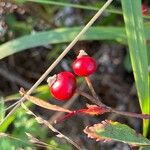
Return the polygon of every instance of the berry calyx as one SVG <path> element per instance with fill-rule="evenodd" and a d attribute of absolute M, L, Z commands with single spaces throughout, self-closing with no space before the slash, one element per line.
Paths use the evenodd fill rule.
<path fill-rule="evenodd" d="M 92 74 L 96 71 L 97 66 L 96 62 L 92 57 L 88 56 L 85 52 L 83 54 L 83 50 L 81 51 L 80 52 L 76 60 L 74 61 L 72 66 L 75 73 L 76 74 L 79 76 L 88 76 Z"/>
<path fill-rule="evenodd" d="M 63 101 L 68 100 L 72 97 L 75 92 L 76 88 L 76 79 L 74 75 L 70 72 L 64 71 L 66 72 L 62 72 L 58 74 L 48 78 L 47 82 L 48 82 L 51 94 L 58 100 Z"/>

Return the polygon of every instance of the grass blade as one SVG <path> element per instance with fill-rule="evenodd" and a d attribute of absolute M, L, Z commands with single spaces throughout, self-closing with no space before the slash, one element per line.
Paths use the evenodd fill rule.
<path fill-rule="evenodd" d="M 76 4 L 65 2 L 56 1 L 48 0 L 23 0 L 23 2 L 33 2 L 43 4 L 47 4 L 57 6 L 67 7 L 71 7 L 79 9 L 83 9 L 88 10 L 98 11 L 100 7 L 85 5 Z M 118 14 L 122 14 L 123 13 L 119 10 L 115 9 L 109 9 L 111 8 L 107 9 L 106 8 L 106 12 Z M 103 5 L 102 3 L 101 7 Z M 19 0 L 15 0 L 17 1 Z"/>
<path fill-rule="evenodd" d="M 78 34 L 81 29 L 81 27 L 75 27 L 71 28 L 61 28 L 49 31 L 45 31 L 39 32 L 21 37 L 10 41 L 0 45 L 0 59 L 21 51 L 26 50 L 26 49 L 44 45 L 62 43 L 67 42 L 71 42 L 76 35 Z M 125 43 L 126 41 L 126 36 L 125 31 L 123 27 L 91 27 L 81 38 L 80 40 L 113 40 L 118 42 Z M 150 39 L 150 29 L 149 27 L 145 27 L 145 29 L 146 39 Z"/>
<path fill-rule="evenodd" d="M 124 18 L 126 31 L 129 50 L 131 61 L 132 66 L 135 80 L 137 91 L 138 96 L 140 105 L 143 114 L 144 113 L 149 114 L 150 112 L 150 97 L 149 93 L 150 89 L 149 88 L 148 69 L 148 61 L 146 49 L 146 42 L 145 38 L 143 22 L 142 18 L 141 7 L 141 0 L 135 0 L 137 1 L 129 0 L 122 0 L 122 5 Z M 149 122 L 148 120 L 144 120 L 143 131 L 143 133 L 146 137 L 146 135 L 148 131 Z"/>
<path fill-rule="evenodd" d="M 65 2 L 60 2 L 49 0 L 22 0 L 22 2 L 32 2 L 42 4 L 47 4 L 57 6 L 67 7 L 71 7 L 79 9 L 89 10 L 98 11 L 100 6 L 99 7 L 87 5 L 76 4 Z M 105 11 L 109 13 L 113 13 L 115 14 L 122 15 L 122 11 L 117 8 L 118 9 L 112 8 L 114 9 L 110 8 L 107 8 Z M 144 16 L 143 17 L 143 18 L 150 19 L 150 16 L 148 15 Z M 15 0 L 16 2 L 20 2 L 19 0 Z M 100 1 L 99 3 L 101 3 Z"/>
<path fill-rule="evenodd" d="M 78 34 L 81 29 L 81 27 L 75 27 L 71 28 L 62 28 L 50 31 L 37 32 L 37 33 L 29 35 L 27 35 L 5 43 L 0 46 L 0 59 L 1 59 L 17 52 L 19 52 L 26 49 L 49 44 L 54 44 L 66 42 L 71 42 L 76 35 Z M 115 28 L 117 27 L 91 27 L 82 37 L 80 40 L 111 40 L 122 41 L 122 43 L 125 39 L 125 32 L 122 27 Z M 115 40 L 114 38 L 115 36 Z"/>

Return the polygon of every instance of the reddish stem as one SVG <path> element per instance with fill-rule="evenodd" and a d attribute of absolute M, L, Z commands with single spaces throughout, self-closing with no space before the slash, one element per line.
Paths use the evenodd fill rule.
<path fill-rule="evenodd" d="M 67 119 L 68 119 L 77 113 L 77 111 L 73 111 L 69 113 L 62 118 L 60 118 L 54 121 L 55 125 L 57 123 L 60 123 Z"/>
<path fill-rule="evenodd" d="M 109 112 L 119 114 L 125 116 L 133 117 L 143 119 L 150 119 L 150 115 L 148 114 L 140 114 L 129 112 L 127 112 L 119 111 L 107 106 L 101 102 L 101 104 L 97 103 L 97 100 L 92 96 L 82 91 L 78 90 L 78 93 L 83 96 L 90 100 L 91 102 L 101 107 L 105 107 L 105 109 Z"/>
<path fill-rule="evenodd" d="M 122 115 L 127 116 L 138 118 L 145 119 L 150 119 L 150 115 L 148 114 L 139 114 L 130 112 L 126 112 L 115 110 L 116 109 L 111 109 L 111 112 Z"/>

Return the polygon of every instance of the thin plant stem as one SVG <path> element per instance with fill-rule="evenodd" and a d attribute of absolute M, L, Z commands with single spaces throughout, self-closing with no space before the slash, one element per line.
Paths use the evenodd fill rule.
<path fill-rule="evenodd" d="M 16 102 L 6 108 L 4 111 L 6 111 L 10 109 L 19 103 L 19 101 Z"/>
<path fill-rule="evenodd" d="M 119 111 L 111 108 L 111 112 L 114 113 L 126 116 L 138 118 L 145 119 L 150 119 L 150 115 L 146 114 L 140 114 L 128 112 Z"/>
<path fill-rule="evenodd" d="M 95 98 L 87 93 L 86 93 L 82 91 L 78 90 L 77 92 L 81 95 L 85 97 L 93 103 L 99 105 L 97 106 L 102 107 L 106 109 L 107 110 L 109 110 L 106 112 L 114 113 L 125 116 L 137 118 L 144 119 L 150 119 L 150 115 L 148 114 L 140 114 L 129 112 L 127 112 L 116 110 L 102 103 L 103 104 L 98 104 Z"/>
<path fill-rule="evenodd" d="M 78 93 L 83 96 L 87 98 L 89 100 L 91 100 L 89 101 L 101 107 L 107 107 L 106 105 L 99 101 L 96 100 L 98 99 L 96 99 L 92 96 L 87 93 L 84 92 L 78 89 L 77 88 L 77 93 Z M 108 109 L 109 108 L 107 108 L 107 109 Z"/>
<path fill-rule="evenodd" d="M 96 100 L 99 105 L 104 105 L 101 101 L 99 97 L 98 96 L 95 91 L 91 80 L 89 76 L 85 77 L 86 82 L 92 94 L 95 99 L 95 102 Z"/>
<path fill-rule="evenodd" d="M 71 49 L 77 42 L 80 38 L 91 26 L 98 18 L 111 3 L 114 0 L 108 0 L 103 6 L 103 7 L 99 9 L 99 10 L 92 18 L 87 24 L 79 33 L 74 39 L 66 48 L 61 54 L 52 64 L 45 72 L 38 80 L 29 90 L 27 93 L 29 95 L 35 90 L 38 85 L 40 85 L 40 84 L 48 75 L 56 66 L 63 58 Z M 9 118 L 21 104 L 21 102 L 24 102 L 25 101 L 25 97 L 22 97 L 19 101 L 19 102 L 7 115 L 0 124 L 1 125 Z"/>
<path fill-rule="evenodd" d="M 99 99 L 98 96 L 95 91 L 93 87 L 92 82 L 89 76 L 85 77 L 85 79 L 90 90 L 92 94 L 95 99 Z"/>

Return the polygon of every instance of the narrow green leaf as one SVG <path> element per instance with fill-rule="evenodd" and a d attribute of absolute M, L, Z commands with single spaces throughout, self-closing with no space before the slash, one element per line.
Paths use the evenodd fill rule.
<path fill-rule="evenodd" d="M 146 49 L 146 41 L 144 31 L 143 21 L 142 17 L 141 8 L 141 0 L 135 0 L 137 1 L 131 0 L 122 0 L 123 15 L 124 17 L 126 31 L 129 50 L 131 61 L 132 66 L 135 80 L 138 96 L 142 112 L 146 114 L 149 114 L 150 112 L 150 95 L 149 91 L 150 91 L 148 83 L 148 61 Z M 146 137 L 147 131 L 148 133 L 149 120 L 144 120 L 143 132 Z"/>
<path fill-rule="evenodd" d="M 136 146 L 145 145 L 150 145 L 150 141 L 146 138 L 142 136 L 142 135 L 135 132 L 135 130 L 134 130 L 128 126 L 124 124 L 122 124 L 118 122 L 114 122 L 106 120 L 98 124 L 96 124 L 90 127 L 86 127 L 84 130 L 84 131 L 88 136 L 88 137 L 96 140 L 97 141 L 110 141 L 112 140 L 126 143 L 130 145 Z"/>
<path fill-rule="evenodd" d="M 59 43 L 68 42 L 72 41 L 76 35 L 80 32 L 82 28 L 80 27 L 75 27 L 71 28 L 62 28 L 50 31 L 39 32 L 19 38 L 16 39 L 5 43 L 0 46 L 0 59 L 20 51 L 30 48 L 38 46 L 41 46 L 49 44 L 55 44 Z M 125 41 L 125 32 L 122 27 L 115 28 L 117 27 L 92 27 L 82 36 L 81 40 L 108 40 Z"/>
<path fill-rule="evenodd" d="M 2 121 L 4 119 L 5 115 L 5 109 L 4 102 L 3 98 L 0 98 L 0 121 Z"/>
<path fill-rule="evenodd" d="M 19 3 L 23 2 L 21 3 L 29 2 L 33 2 L 43 4 L 47 4 L 57 6 L 67 7 L 71 7 L 79 9 L 89 10 L 98 11 L 100 6 L 98 7 L 96 6 L 84 5 L 72 3 L 62 2 L 50 0 L 14 0 Z M 118 9 L 112 8 L 114 9 L 110 8 L 107 8 L 105 11 L 109 13 L 113 13 L 115 14 L 122 15 L 122 11 L 117 8 Z M 150 16 L 148 15 L 144 16 L 143 17 L 143 18 L 150 19 Z"/>
<path fill-rule="evenodd" d="M 62 2 L 58 1 L 46 0 L 22 0 L 22 2 L 33 2 L 42 4 L 46 4 L 53 5 L 57 6 L 70 7 L 81 9 L 89 10 L 98 11 L 99 9 L 99 7 L 86 5 L 82 5 L 73 3 Z M 106 12 L 118 14 L 122 14 L 122 12 L 120 10 L 116 9 L 112 9 L 108 8 L 110 9 L 106 9 Z M 19 2 L 21 0 L 14 0 Z"/>

